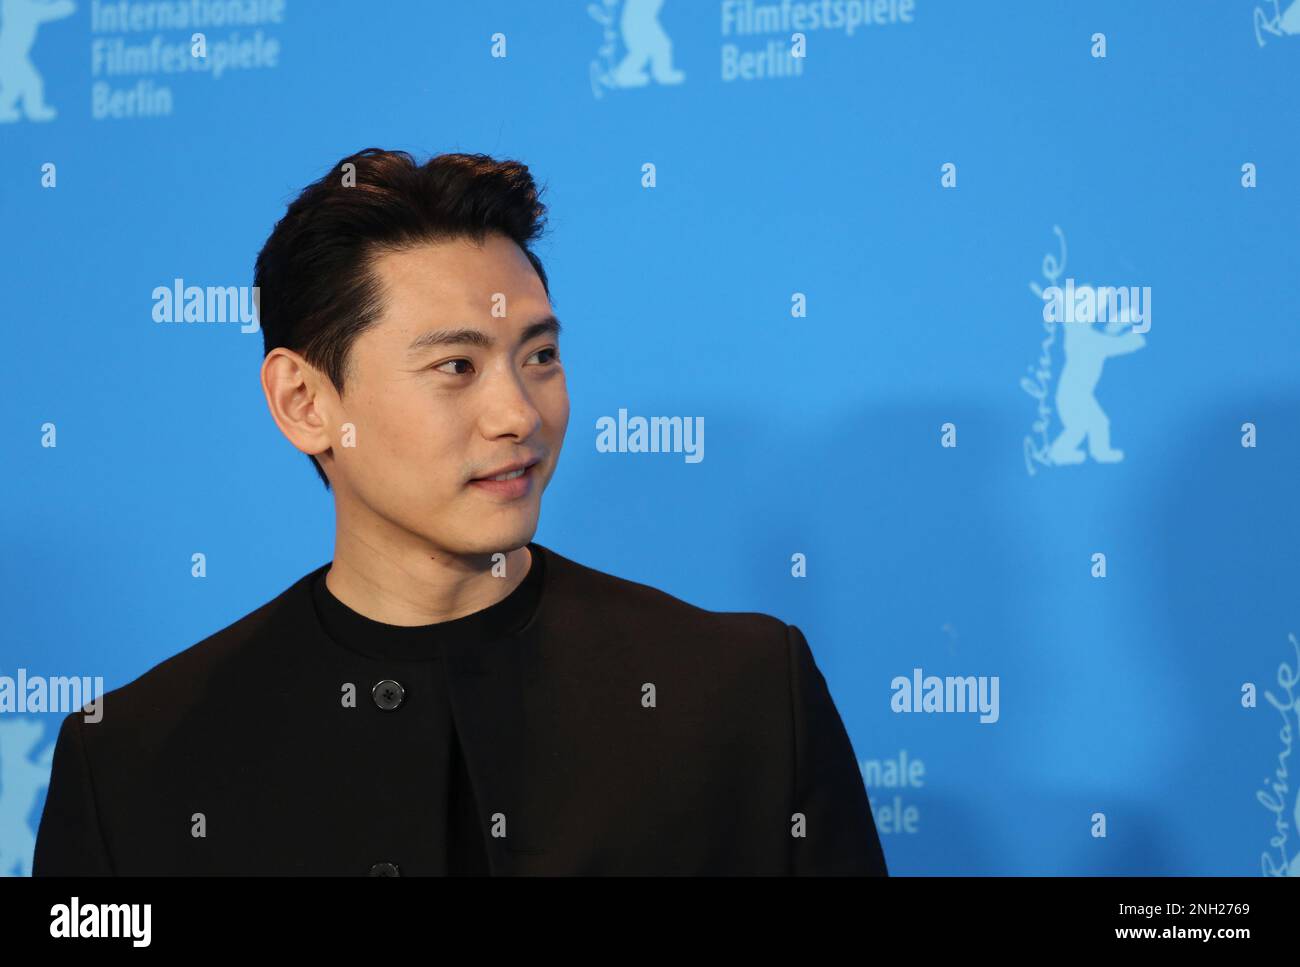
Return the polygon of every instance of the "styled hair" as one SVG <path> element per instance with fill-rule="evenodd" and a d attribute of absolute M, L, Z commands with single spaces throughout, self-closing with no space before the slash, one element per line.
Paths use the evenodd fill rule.
<path fill-rule="evenodd" d="M 256 258 L 254 284 L 259 289 L 259 314 L 265 355 L 282 346 L 297 352 L 327 376 L 342 397 L 349 370 L 349 354 L 354 339 L 376 323 L 384 308 L 380 281 L 373 270 L 377 256 L 418 245 L 469 237 L 481 246 L 488 231 L 504 234 L 523 250 L 550 296 L 546 271 L 529 246 L 544 230 L 547 212 L 527 166 L 517 161 L 499 161 L 483 154 L 450 153 L 434 156 L 420 166 L 408 152 L 369 148 L 340 159 L 325 176 L 306 187 L 289 205 Z M 308 455 L 328 491 L 330 482 L 316 456 Z"/>

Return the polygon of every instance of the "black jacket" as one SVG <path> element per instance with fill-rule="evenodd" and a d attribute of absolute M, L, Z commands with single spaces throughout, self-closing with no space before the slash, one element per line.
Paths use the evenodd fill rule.
<path fill-rule="evenodd" d="M 887 874 L 855 752 L 801 630 L 766 614 L 709 612 L 653 588 L 586 567 L 533 543 L 542 560 L 540 604 L 519 630 L 445 658 L 445 689 L 477 801 L 492 875 L 727 874 Z M 327 636 L 312 602 L 312 582 L 326 563 L 247 616 L 102 697 L 102 721 L 88 724 L 80 711 L 62 720 L 34 856 L 33 875 L 233 874 L 424 875 L 444 872 L 446 817 L 434 807 L 447 794 L 426 764 L 439 754 L 425 708 L 430 662 L 364 654 Z M 386 679 L 404 684 L 403 706 L 385 710 L 371 688 Z M 355 707 L 340 702 L 342 683 L 355 684 Z"/>

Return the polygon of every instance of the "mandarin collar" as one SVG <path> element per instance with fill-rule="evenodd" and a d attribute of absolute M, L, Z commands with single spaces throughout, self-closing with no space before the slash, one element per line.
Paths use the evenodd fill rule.
<path fill-rule="evenodd" d="M 420 626 L 391 625 L 369 618 L 348 607 L 329 590 L 325 580 L 330 563 L 323 565 L 310 577 L 311 595 L 316 614 L 325 633 L 340 645 L 370 657 L 415 661 L 443 659 L 447 647 L 461 649 L 516 634 L 527 625 L 536 612 L 545 582 L 547 549 L 534 542 L 528 542 L 531 560 L 528 574 L 509 595 L 488 607 L 456 619 Z"/>

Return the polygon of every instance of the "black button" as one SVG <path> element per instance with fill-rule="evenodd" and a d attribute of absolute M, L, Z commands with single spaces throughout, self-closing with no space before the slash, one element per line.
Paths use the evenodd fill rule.
<path fill-rule="evenodd" d="M 372 697 L 376 705 L 382 710 L 389 711 L 397 708 L 403 703 L 405 692 L 403 686 L 398 682 L 391 680 L 384 680 L 377 683 L 372 690 Z"/>
<path fill-rule="evenodd" d="M 389 862 L 381 862 L 373 865 L 369 872 L 369 876 L 401 876 L 397 865 Z"/>

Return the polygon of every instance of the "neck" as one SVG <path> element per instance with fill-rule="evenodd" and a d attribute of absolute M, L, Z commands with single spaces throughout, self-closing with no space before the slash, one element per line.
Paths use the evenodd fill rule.
<path fill-rule="evenodd" d="M 344 604 L 361 615 L 383 623 L 402 626 L 417 626 L 453 620 L 489 607 L 509 595 L 522 581 L 531 567 L 531 553 L 526 546 L 498 551 L 459 553 L 438 546 L 389 524 L 385 532 L 364 531 L 344 513 L 336 513 L 336 535 L 333 561 L 325 577 L 327 589 Z M 493 554 L 505 553 L 504 576 L 494 576 Z"/>

